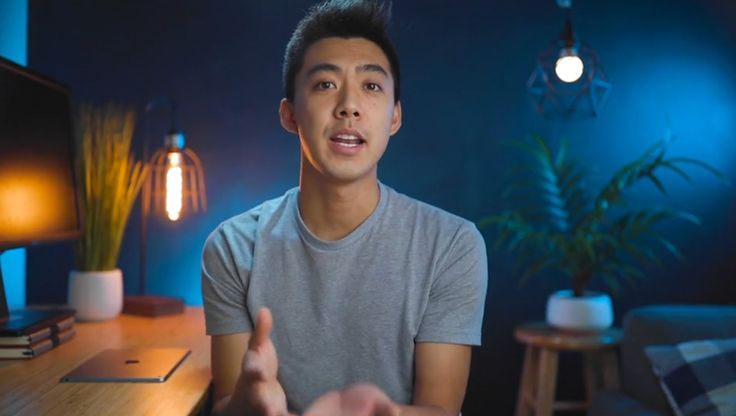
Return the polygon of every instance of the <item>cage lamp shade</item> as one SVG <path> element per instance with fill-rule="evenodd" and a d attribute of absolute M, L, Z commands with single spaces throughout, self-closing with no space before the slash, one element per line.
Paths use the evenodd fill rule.
<path fill-rule="evenodd" d="M 199 159 L 195 152 L 185 146 L 185 137 L 179 130 L 171 130 L 165 138 L 163 147 L 158 149 L 153 155 L 150 160 L 151 169 L 150 186 L 147 193 L 144 197 L 144 205 L 156 215 L 166 216 L 170 221 L 176 221 L 186 214 L 206 211 L 207 206 L 203 168 Z"/>
<path fill-rule="evenodd" d="M 538 56 L 536 65 L 527 82 L 527 90 L 538 112 L 548 118 L 583 118 L 597 115 L 600 106 L 607 96 L 611 86 L 595 51 L 584 42 L 576 38 L 569 13 L 570 2 L 560 1 L 560 8 L 567 9 L 568 15 L 561 36 Z"/>

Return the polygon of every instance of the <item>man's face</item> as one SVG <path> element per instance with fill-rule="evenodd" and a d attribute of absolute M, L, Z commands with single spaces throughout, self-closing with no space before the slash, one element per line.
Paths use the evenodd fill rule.
<path fill-rule="evenodd" d="M 314 173 L 331 182 L 349 183 L 376 176 L 377 164 L 385 150 L 390 136 L 397 132 L 401 125 L 401 108 L 399 103 L 394 103 L 394 85 L 388 60 L 382 50 L 374 43 L 363 38 L 338 38 L 332 37 L 317 41 L 307 49 L 302 67 L 296 75 L 294 101 L 290 102 L 285 99 L 281 101 L 280 114 L 282 125 L 289 131 L 299 135 L 303 157 L 303 174 Z"/>

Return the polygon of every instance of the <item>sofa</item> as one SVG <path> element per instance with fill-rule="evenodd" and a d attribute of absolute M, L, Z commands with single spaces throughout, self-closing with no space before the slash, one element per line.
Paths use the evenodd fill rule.
<path fill-rule="evenodd" d="M 624 316 L 619 364 L 620 390 L 600 392 L 593 397 L 587 416 L 670 416 L 674 414 L 661 387 L 660 382 L 652 369 L 652 365 L 645 352 L 645 347 L 653 345 L 676 345 L 686 341 L 736 338 L 736 306 L 716 305 L 657 305 L 635 308 Z"/>

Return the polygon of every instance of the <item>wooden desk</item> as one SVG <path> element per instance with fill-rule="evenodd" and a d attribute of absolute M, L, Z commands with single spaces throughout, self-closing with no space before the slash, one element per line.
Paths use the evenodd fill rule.
<path fill-rule="evenodd" d="M 526 345 L 526 349 L 521 380 L 517 399 L 516 416 L 551 416 L 555 410 L 586 410 L 590 400 L 595 391 L 605 388 L 618 388 L 618 373 L 617 350 L 621 337 L 621 331 L 615 328 L 611 328 L 597 332 L 574 332 L 557 329 L 543 322 L 534 322 L 518 326 L 515 331 L 516 340 Z M 560 351 L 581 352 L 584 356 L 584 370 L 586 393 L 586 401 L 567 402 L 555 401 L 555 395 L 558 365 L 558 356 Z"/>
<path fill-rule="evenodd" d="M 95 323 L 75 323 L 76 335 L 74 339 L 31 360 L 0 360 L 0 415 L 184 415 L 200 412 L 207 400 L 211 378 L 209 337 L 205 335 L 203 308 L 190 307 L 182 314 L 156 318 L 151 318 L 123 315 L 111 321 Z M 183 347 L 191 349 L 191 353 L 165 383 L 59 383 L 61 377 L 103 349 L 131 347 Z"/>

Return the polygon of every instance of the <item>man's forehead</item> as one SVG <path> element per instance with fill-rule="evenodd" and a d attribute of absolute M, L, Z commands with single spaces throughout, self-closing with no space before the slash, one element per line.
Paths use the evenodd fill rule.
<path fill-rule="evenodd" d="M 384 52 L 376 43 L 364 38 L 346 38 L 330 37 L 318 40 L 310 45 L 305 54 L 304 61 L 300 72 L 307 76 L 323 70 L 333 71 L 380 72 L 388 76 L 390 65 Z"/>

